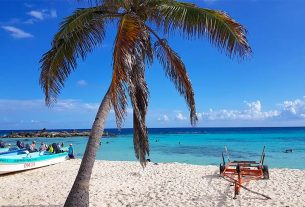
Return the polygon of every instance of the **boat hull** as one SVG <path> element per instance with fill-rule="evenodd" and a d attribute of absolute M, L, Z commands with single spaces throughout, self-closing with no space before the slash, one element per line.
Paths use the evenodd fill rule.
<path fill-rule="evenodd" d="M 49 155 L 50 157 L 50 159 L 37 160 L 25 159 L 19 160 L 16 162 L 10 162 L 9 159 L 6 163 L 5 160 L 0 159 L 0 174 L 5 174 L 22 171 L 38 168 L 55 164 L 60 163 L 66 160 L 67 158 L 67 153 L 63 153 L 61 154 L 54 154 L 58 156 L 52 157 L 51 156 L 53 155 Z"/>
<path fill-rule="evenodd" d="M 4 152 L 0 152 L 0 156 L 15 155 L 27 153 L 25 152 L 28 150 L 24 149 L 17 149 L 19 150 L 15 150 L 9 151 L 9 150 Z"/>
<path fill-rule="evenodd" d="M 10 148 L 0 148 L 0 153 L 7 152 L 9 149 Z"/>

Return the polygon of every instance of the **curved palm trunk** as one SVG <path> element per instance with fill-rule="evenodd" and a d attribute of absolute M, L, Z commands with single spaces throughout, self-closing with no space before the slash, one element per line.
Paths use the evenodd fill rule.
<path fill-rule="evenodd" d="M 109 88 L 99 108 L 94 122 L 92 127 L 91 132 L 81 164 L 80 168 L 71 190 L 68 196 L 64 206 L 67 207 L 82 207 L 89 206 L 89 183 L 96 156 L 96 153 L 99 146 L 100 138 L 102 135 L 104 128 L 104 124 L 111 107 L 111 98 Z"/>

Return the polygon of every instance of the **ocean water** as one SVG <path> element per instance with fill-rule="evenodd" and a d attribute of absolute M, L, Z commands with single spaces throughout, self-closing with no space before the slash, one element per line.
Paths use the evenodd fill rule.
<path fill-rule="evenodd" d="M 224 150 L 224 144 L 228 148 L 231 160 L 255 160 L 259 161 L 261 152 L 264 146 L 266 146 L 266 151 L 265 164 L 272 168 L 282 168 L 305 169 L 305 128 L 298 127 L 292 128 L 175 128 L 149 129 L 150 153 L 149 158 L 154 162 L 176 162 L 203 165 L 219 165 L 222 161 L 221 154 Z M 106 129 L 106 131 L 117 134 L 117 137 L 101 138 L 102 144 L 98 150 L 96 159 L 105 160 L 127 160 L 131 161 L 136 160 L 133 148 L 132 129 L 123 129 L 119 131 L 115 129 Z M 69 137 L 67 138 L 40 138 L 18 139 L 29 143 L 33 140 L 49 143 L 58 142 L 62 142 L 66 145 L 73 143 L 77 157 L 82 158 L 87 141 L 87 137 Z M 18 140 L 16 139 L 1 139 L 4 141 L 13 144 Z M 287 149 L 292 149 L 293 153 L 283 153 Z M 0 134 L 6 134 L 10 132 L 1 130 Z"/>

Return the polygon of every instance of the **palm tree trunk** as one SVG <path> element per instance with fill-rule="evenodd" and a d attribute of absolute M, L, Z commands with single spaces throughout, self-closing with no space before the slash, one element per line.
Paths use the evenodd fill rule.
<path fill-rule="evenodd" d="M 89 206 L 89 183 L 96 156 L 96 153 L 99 146 L 100 138 L 102 136 L 104 128 L 104 124 L 108 114 L 111 108 L 111 101 L 110 90 L 108 89 L 107 93 L 103 99 L 101 104 L 96 115 L 96 117 L 92 127 L 91 132 L 81 164 L 78 173 L 71 190 L 68 196 L 64 206 L 67 207 L 85 207 Z"/>

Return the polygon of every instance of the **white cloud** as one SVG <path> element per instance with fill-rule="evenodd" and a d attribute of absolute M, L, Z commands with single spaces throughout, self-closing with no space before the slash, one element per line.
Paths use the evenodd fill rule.
<path fill-rule="evenodd" d="M 32 19 L 29 19 L 23 22 L 26 24 L 34 24 L 35 23 L 35 19 L 31 18 Z"/>
<path fill-rule="evenodd" d="M 11 26 L 2 26 L 3 29 L 9 32 L 12 37 L 21 39 L 22 38 L 29 38 L 33 37 L 33 35 L 22 30 L 18 28 Z"/>
<path fill-rule="evenodd" d="M 84 80 L 79 80 L 78 82 L 77 80 L 77 85 L 81 87 L 87 86 L 89 84 Z"/>
<path fill-rule="evenodd" d="M 10 100 L 0 99 L 0 125 L 2 129 L 25 129 L 52 128 L 87 128 L 91 127 L 92 122 L 97 112 L 99 103 L 91 103 L 85 102 L 78 100 L 70 99 L 60 100 L 51 107 L 46 106 L 43 100 Z"/>
<path fill-rule="evenodd" d="M 169 121 L 169 117 L 165 114 L 163 115 L 158 118 L 158 121 L 167 122 Z"/>
<path fill-rule="evenodd" d="M 279 116 L 280 112 L 277 110 L 272 110 L 264 112 L 262 111 L 262 107 L 261 103 L 258 99 L 257 101 L 251 102 L 245 102 L 247 108 L 243 110 L 234 110 L 224 109 L 216 111 L 215 112 L 212 108 L 207 112 L 203 112 L 202 114 L 202 118 L 206 120 L 263 120 L 273 118 Z"/>
<path fill-rule="evenodd" d="M 30 19 L 25 21 L 25 23 L 32 23 L 36 21 L 41 21 L 47 18 L 56 18 L 57 16 L 57 11 L 53 9 L 49 10 L 45 9 L 46 10 L 32 10 L 26 13 L 30 16 L 34 18 L 32 18 Z"/>
<path fill-rule="evenodd" d="M 176 116 L 176 120 L 181 121 L 183 121 L 187 119 L 180 111 Z"/>
<path fill-rule="evenodd" d="M 57 128 L 65 126 L 74 128 L 77 126 L 90 127 L 96 113 L 100 104 L 99 102 L 86 102 L 74 99 L 65 99 L 59 100 L 50 108 L 46 107 L 43 100 L 12 100 L 0 99 L 0 126 L 7 129 L 14 128 L 16 129 L 26 127 L 30 128 L 49 127 Z M 305 97 L 299 99 L 282 101 L 283 102 L 274 106 L 277 107 L 270 110 L 265 110 L 261 101 L 244 102 L 245 104 L 243 109 L 224 109 L 216 110 L 210 109 L 205 112 L 196 113 L 199 121 L 197 126 L 275 126 L 301 126 L 305 124 Z M 185 112 L 178 110 L 162 110 L 157 111 L 153 109 L 148 114 L 147 120 L 150 127 L 170 126 L 174 127 L 181 126 L 187 126 L 188 122 L 188 118 L 184 116 Z M 125 123 L 128 127 L 132 127 L 132 108 L 126 108 L 127 115 Z M 113 109 L 112 109 L 107 123 L 112 127 L 115 127 L 115 118 Z"/>
<path fill-rule="evenodd" d="M 79 100 L 72 99 L 68 99 L 60 100 L 49 108 L 45 106 L 45 104 L 43 100 L 12 100 L 0 99 L 0 116 L 5 113 L 21 111 L 25 112 L 27 111 L 31 111 L 35 110 L 36 112 L 41 111 L 50 110 L 56 112 L 64 111 L 67 112 L 82 112 L 80 111 L 89 112 L 96 112 L 100 104 L 96 103 L 86 103 Z"/>
<path fill-rule="evenodd" d="M 197 117 L 199 121 L 202 120 L 203 116 L 203 114 L 201 113 L 196 113 Z"/>
<path fill-rule="evenodd" d="M 280 104 L 279 105 L 281 108 L 281 118 L 289 119 L 294 118 L 298 119 L 301 118 L 301 119 L 305 118 L 305 97 L 301 98 L 303 99 L 297 99 L 290 101 L 292 100 L 287 100 Z"/>
<path fill-rule="evenodd" d="M 91 103 L 92 104 L 85 103 L 83 106 L 84 108 L 88 110 L 97 111 L 99 107 L 99 104 Z"/>
<path fill-rule="evenodd" d="M 276 109 L 267 111 L 262 111 L 262 105 L 259 100 L 252 102 L 245 102 L 247 108 L 243 110 L 236 110 L 224 109 L 215 111 L 211 109 L 207 112 L 202 112 L 202 118 L 206 120 L 250 120 L 248 121 L 255 120 L 271 120 L 269 119 L 278 120 L 290 120 L 305 119 L 305 97 L 301 98 L 303 99 L 287 100 L 277 105 L 280 106 Z"/>
<path fill-rule="evenodd" d="M 261 110 L 261 102 L 257 100 L 258 101 L 250 102 L 250 103 L 246 101 L 245 102 L 247 106 L 248 106 L 250 111 L 256 112 L 260 112 Z"/>
<path fill-rule="evenodd" d="M 33 10 L 27 13 L 27 14 L 37 19 L 42 20 L 43 20 L 45 15 L 44 14 L 42 11 L 39 11 Z"/>

